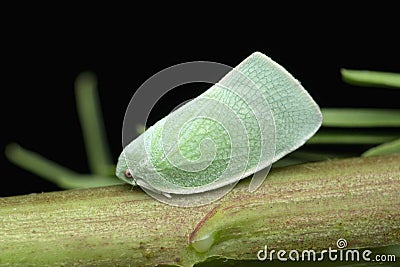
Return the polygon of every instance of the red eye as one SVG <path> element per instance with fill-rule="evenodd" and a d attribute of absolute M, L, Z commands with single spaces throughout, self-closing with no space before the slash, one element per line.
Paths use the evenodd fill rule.
<path fill-rule="evenodd" d="M 132 174 L 131 173 L 128 169 L 124 171 L 124 174 L 126 178 L 132 178 Z"/>

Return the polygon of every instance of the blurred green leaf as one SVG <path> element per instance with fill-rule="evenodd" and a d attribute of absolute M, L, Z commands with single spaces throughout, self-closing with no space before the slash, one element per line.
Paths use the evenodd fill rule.
<path fill-rule="evenodd" d="M 377 71 L 357 70 L 341 69 L 342 78 L 346 82 L 350 84 L 365 86 L 380 87 L 396 88 L 400 88 L 400 73 L 382 72 Z"/>
<path fill-rule="evenodd" d="M 400 138 L 400 133 L 396 132 L 390 132 L 372 131 L 352 129 L 353 130 L 344 130 L 326 129 L 322 129 L 314 135 L 311 139 L 307 141 L 307 144 L 334 144 L 357 145 L 361 144 L 374 145 L 379 144 L 395 140 L 395 139 Z"/>
<path fill-rule="evenodd" d="M 65 189 L 82 188 L 86 188 L 120 184 L 121 182 L 115 177 L 92 175 L 82 175 L 43 157 L 43 156 L 23 148 L 17 144 L 14 143 L 7 146 L 5 152 L 6 157 L 12 162 L 18 166 L 35 174 Z"/>
<path fill-rule="evenodd" d="M 385 154 L 389 154 L 400 153 L 400 139 L 396 139 L 398 140 L 391 141 L 372 148 L 363 153 L 362 156 L 366 157 L 371 156 L 381 155 Z"/>
<path fill-rule="evenodd" d="M 372 109 L 350 108 L 324 108 L 321 109 L 323 116 L 323 126 L 332 127 L 400 127 L 400 110 L 396 109 Z"/>
<path fill-rule="evenodd" d="M 18 166 L 35 174 L 44 178 L 49 181 L 54 182 L 55 177 L 68 176 L 74 176 L 79 174 L 52 161 L 47 159 L 36 153 L 23 148 L 19 144 L 13 143 L 6 146 L 5 153 L 6 157 L 12 162 Z"/>

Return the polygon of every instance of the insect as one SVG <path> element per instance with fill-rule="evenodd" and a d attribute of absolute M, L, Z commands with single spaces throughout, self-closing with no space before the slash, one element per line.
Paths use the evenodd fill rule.
<path fill-rule="evenodd" d="M 206 204 L 220 198 L 229 192 L 239 180 L 253 174 L 249 187 L 249 191 L 254 191 L 263 183 L 272 163 L 301 146 L 318 130 L 322 122 L 322 115 L 318 106 L 297 80 L 281 66 L 262 53 L 256 51 L 247 58 L 201 95 L 180 107 L 153 125 L 124 148 L 119 158 L 115 174 L 122 180 L 132 185 L 138 185 L 149 195 L 167 204 L 178 206 L 196 206 Z"/>

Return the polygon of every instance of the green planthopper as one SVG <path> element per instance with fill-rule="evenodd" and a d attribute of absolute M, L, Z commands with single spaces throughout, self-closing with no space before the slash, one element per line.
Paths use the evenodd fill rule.
<path fill-rule="evenodd" d="M 220 198 L 229 192 L 238 181 L 252 175 L 249 191 L 253 192 L 262 184 L 267 175 L 271 165 L 282 157 L 303 145 L 320 128 L 322 121 L 322 115 L 318 106 L 297 80 L 281 66 L 262 53 L 255 52 L 228 73 L 219 81 L 202 94 L 177 109 L 153 125 L 124 148 L 119 158 L 115 174 L 122 180 L 132 185 L 138 185 L 149 195 L 167 204 L 178 206 L 194 206 L 203 205 Z"/>

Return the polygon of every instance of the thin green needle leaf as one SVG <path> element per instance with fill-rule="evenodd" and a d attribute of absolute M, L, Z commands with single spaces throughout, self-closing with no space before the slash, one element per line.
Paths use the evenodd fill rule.
<path fill-rule="evenodd" d="M 389 142 L 383 144 L 372 148 L 363 153 L 362 156 L 366 157 L 371 156 L 381 155 L 385 154 L 389 154 L 400 153 L 400 139 L 399 139 Z"/>
<path fill-rule="evenodd" d="M 17 144 L 14 143 L 7 146 L 5 152 L 6 157 L 12 162 L 18 166 L 39 176 L 55 184 L 64 189 L 83 188 L 95 187 L 111 185 L 120 184 L 119 179 L 112 179 L 109 177 L 86 175 L 79 174 L 52 161 L 47 159 L 36 153 L 23 148 Z"/>
<path fill-rule="evenodd" d="M 350 84 L 365 86 L 377 87 L 400 88 L 400 73 L 380 72 L 376 71 L 356 70 L 341 69 L 342 78 L 346 82 Z"/>
<path fill-rule="evenodd" d="M 400 110 L 394 109 L 372 109 L 350 108 L 325 108 L 321 109 L 323 116 L 323 126 L 332 127 L 396 127 L 400 127 Z"/>
<path fill-rule="evenodd" d="M 75 84 L 75 88 L 77 108 L 81 124 L 90 169 L 94 174 L 101 175 L 110 175 L 110 167 L 112 163 L 108 146 L 100 108 L 97 90 L 97 81 L 95 75 L 92 73 L 87 72 L 79 75 L 76 80 Z"/>
<path fill-rule="evenodd" d="M 311 139 L 307 141 L 307 144 L 339 144 L 354 145 L 367 144 L 371 145 L 384 143 L 387 142 L 392 141 L 400 137 L 400 133 L 396 133 L 388 132 L 384 133 L 365 131 L 348 131 L 344 130 L 340 131 L 330 131 L 324 130 L 326 131 L 320 131 L 315 134 Z"/>
<path fill-rule="evenodd" d="M 12 162 L 18 166 L 35 174 L 44 178 L 49 181 L 57 184 L 57 177 L 66 176 L 74 176 L 79 174 L 52 161 L 47 159 L 40 155 L 36 153 L 23 148 L 19 144 L 13 143 L 6 146 L 5 153 L 6 157 Z"/>

